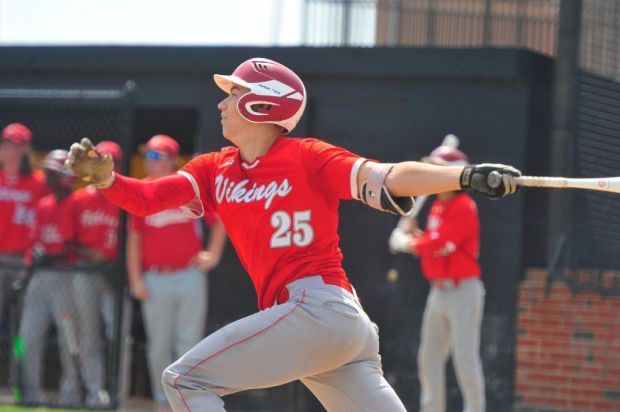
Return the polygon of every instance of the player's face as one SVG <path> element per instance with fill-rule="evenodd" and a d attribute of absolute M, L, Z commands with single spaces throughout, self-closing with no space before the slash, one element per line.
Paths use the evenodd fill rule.
<path fill-rule="evenodd" d="M 175 172 L 176 168 L 176 157 L 170 156 L 164 153 L 154 152 L 150 155 L 145 156 L 144 165 L 147 175 L 157 178 L 169 175 Z"/>
<path fill-rule="evenodd" d="M 231 140 L 241 131 L 247 129 L 249 122 L 241 116 L 237 108 L 237 103 L 240 97 L 250 90 L 238 86 L 234 86 L 228 96 L 218 104 L 218 108 L 221 112 L 221 120 L 223 135 L 226 139 Z"/>
<path fill-rule="evenodd" d="M 23 154 L 27 152 L 29 145 L 27 144 L 19 144 L 9 140 L 5 139 L 0 139 L 0 163 L 6 163 L 12 159 L 22 159 Z"/>

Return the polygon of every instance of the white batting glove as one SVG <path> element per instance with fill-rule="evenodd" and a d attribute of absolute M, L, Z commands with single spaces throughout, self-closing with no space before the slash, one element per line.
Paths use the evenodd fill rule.
<path fill-rule="evenodd" d="M 398 253 L 412 253 L 413 236 L 400 228 L 396 227 L 392 232 L 388 241 L 388 245 L 391 253 L 395 254 Z"/>

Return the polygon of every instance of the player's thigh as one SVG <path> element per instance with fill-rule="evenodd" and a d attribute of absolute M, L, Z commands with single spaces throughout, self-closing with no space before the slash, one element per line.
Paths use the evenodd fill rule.
<path fill-rule="evenodd" d="M 175 379 L 179 385 L 200 382 L 217 389 L 219 396 L 242 390 L 277 386 L 310 375 L 333 369 L 348 362 L 358 354 L 350 345 L 358 345 L 368 334 L 365 323 L 360 327 L 360 319 L 356 319 L 350 314 L 339 314 L 329 309 L 325 311 L 317 305 L 289 301 L 284 304 L 278 305 L 233 322 L 205 338 L 170 367 L 166 373 L 164 379 Z"/>
<path fill-rule="evenodd" d="M 317 375 L 301 379 L 302 383 L 306 385 L 328 411 L 348 411 L 352 412 L 361 411 L 380 411 L 384 412 L 405 411 L 404 406 L 393 389 L 384 378 L 381 367 L 380 357 L 376 355 L 369 359 L 353 362 L 334 370 Z"/>

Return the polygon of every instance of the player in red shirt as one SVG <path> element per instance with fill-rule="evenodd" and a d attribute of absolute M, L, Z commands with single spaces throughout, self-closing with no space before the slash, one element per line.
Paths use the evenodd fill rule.
<path fill-rule="evenodd" d="M 104 341 L 112 339 L 114 300 L 114 292 L 109 273 L 85 271 L 75 273 L 72 280 L 72 294 L 77 310 L 80 335 L 79 345 L 81 362 L 80 367 L 87 393 L 85 402 L 87 407 L 95 408 L 108 406 L 110 401 L 109 395 L 104 388 Z M 94 185 L 89 185 L 76 191 L 73 195 L 75 202 L 75 210 L 76 240 L 81 261 L 95 266 L 106 263 L 113 263 L 117 260 L 119 220 L 120 209 L 104 197 Z M 109 154 L 118 166 L 122 160 L 122 148 L 114 141 L 102 141 L 97 144 L 96 149 L 99 153 Z M 106 332 L 104 340 L 102 336 L 102 329 Z"/>
<path fill-rule="evenodd" d="M 207 315 L 208 280 L 205 274 L 216 266 L 221 257 L 226 239 L 226 233 L 222 224 L 213 214 L 209 214 L 211 228 L 207 249 L 203 250 L 202 222 L 193 218 L 177 208 L 160 212 L 146 217 L 130 216 L 127 243 L 127 262 L 131 295 L 140 301 L 148 343 L 147 357 L 156 412 L 164 412 L 170 410 L 161 382 L 161 375 L 167 366 L 191 348 L 204 337 Z M 160 134 L 152 137 L 145 145 L 144 166 L 150 180 L 174 174 L 178 168 L 179 145 L 172 137 Z"/>
<path fill-rule="evenodd" d="M 427 219 L 426 230 L 422 233 L 414 223 L 409 233 L 395 227 L 390 239 L 391 250 L 415 254 L 420 257 L 422 272 L 431 284 L 424 313 L 418 359 L 419 374 L 421 385 L 420 412 L 446 411 L 445 371 L 447 360 L 451 356 L 464 402 L 463 411 L 485 412 L 485 390 L 482 366 L 479 354 L 480 331 L 485 291 L 480 277 L 479 252 L 480 225 L 476 203 L 469 195 L 461 191 L 440 192 L 432 205 Z M 431 164 L 444 165 L 468 165 L 468 157 L 458 149 L 458 138 L 449 134 L 442 144 L 423 160 Z"/>
<path fill-rule="evenodd" d="M 61 267 L 76 262 L 75 247 L 75 204 L 72 195 L 72 187 L 76 180 L 75 176 L 69 168 L 64 165 L 68 153 L 64 150 L 55 150 L 48 153 L 42 164 L 46 177 L 46 183 L 52 193 L 39 200 L 36 207 L 35 219 L 30 238 L 31 243 L 25 260 L 29 264 L 38 263 L 26 290 L 19 334 L 23 338 L 25 352 L 23 363 L 24 404 L 36 404 L 49 403 L 43 391 L 42 384 L 43 373 L 42 366 L 46 339 L 51 322 L 55 324 L 62 367 L 59 404 L 73 406 L 79 405 L 79 391 L 78 372 L 71 356 L 77 355 L 75 319 L 75 309 L 70 293 L 71 281 L 73 273 Z"/>
<path fill-rule="evenodd" d="M 29 234 L 34 218 L 34 208 L 38 200 L 48 192 L 45 186 L 43 172 L 32 170 L 30 155 L 32 134 L 28 127 L 19 123 L 11 123 L 2 130 L 0 144 L 0 319 L 2 319 L 5 298 L 19 272 L 18 267 L 22 265 L 24 254 L 29 244 Z"/>
<path fill-rule="evenodd" d="M 287 137 L 302 115 L 307 99 L 305 87 L 298 76 L 285 66 L 267 59 L 255 58 L 242 63 L 231 76 L 215 75 L 215 82 L 229 95 L 219 103 L 223 134 L 234 146 L 196 157 L 175 175 L 145 182 L 113 174 L 111 158 L 97 155 L 87 138 L 73 145 L 68 163 L 82 179 L 95 182 L 113 202 L 135 214 L 146 215 L 181 206 L 188 212 L 216 211 L 221 218 L 232 242 L 257 291 L 260 312 L 232 323 L 208 336 L 163 372 L 163 382 L 167 397 L 175 411 L 222 411 L 225 395 L 243 390 L 276 386 L 300 379 L 329 411 L 405 411 L 404 406 L 382 375 L 378 331 L 362 308 L 342 267 L 337 230 L 339 200 L 358 199 L 377 209 L 402 214 L 411 211 L 413 195 L 471 188 L 498 199 L 514 192 L 517 170 L 504 165 L 478 165 L 467 167 L 443 167 L 415 162 L 384 164 L 369 160 L 319 140 Z M 487 176 L 495 172 L 502 178 L 498 187 L 490 187 Z"/>

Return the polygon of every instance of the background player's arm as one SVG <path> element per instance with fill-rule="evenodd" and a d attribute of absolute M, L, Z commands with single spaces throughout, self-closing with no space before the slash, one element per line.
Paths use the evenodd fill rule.
<path fill-rule="evenodd" d="M 194 265 L 204 272 L 208 272 L 217 266 L 221 259 L 224 249 L 227 237 L 223 223 L 218 218 L 211 227 L 209 239 L 206 249 L 198 254 L 194 262 Z"/>
<path fill-rule="evenodd" d="M 149 296 L 148 288 L 147 288 L 142 276 L 141 257 L 141 237 L 140 233 L 134 230 L 129 230 L 127 236 L 127 268 L 129 280 L 130 292 L 133 297 L 139 300 L 146 300 Z"/>

